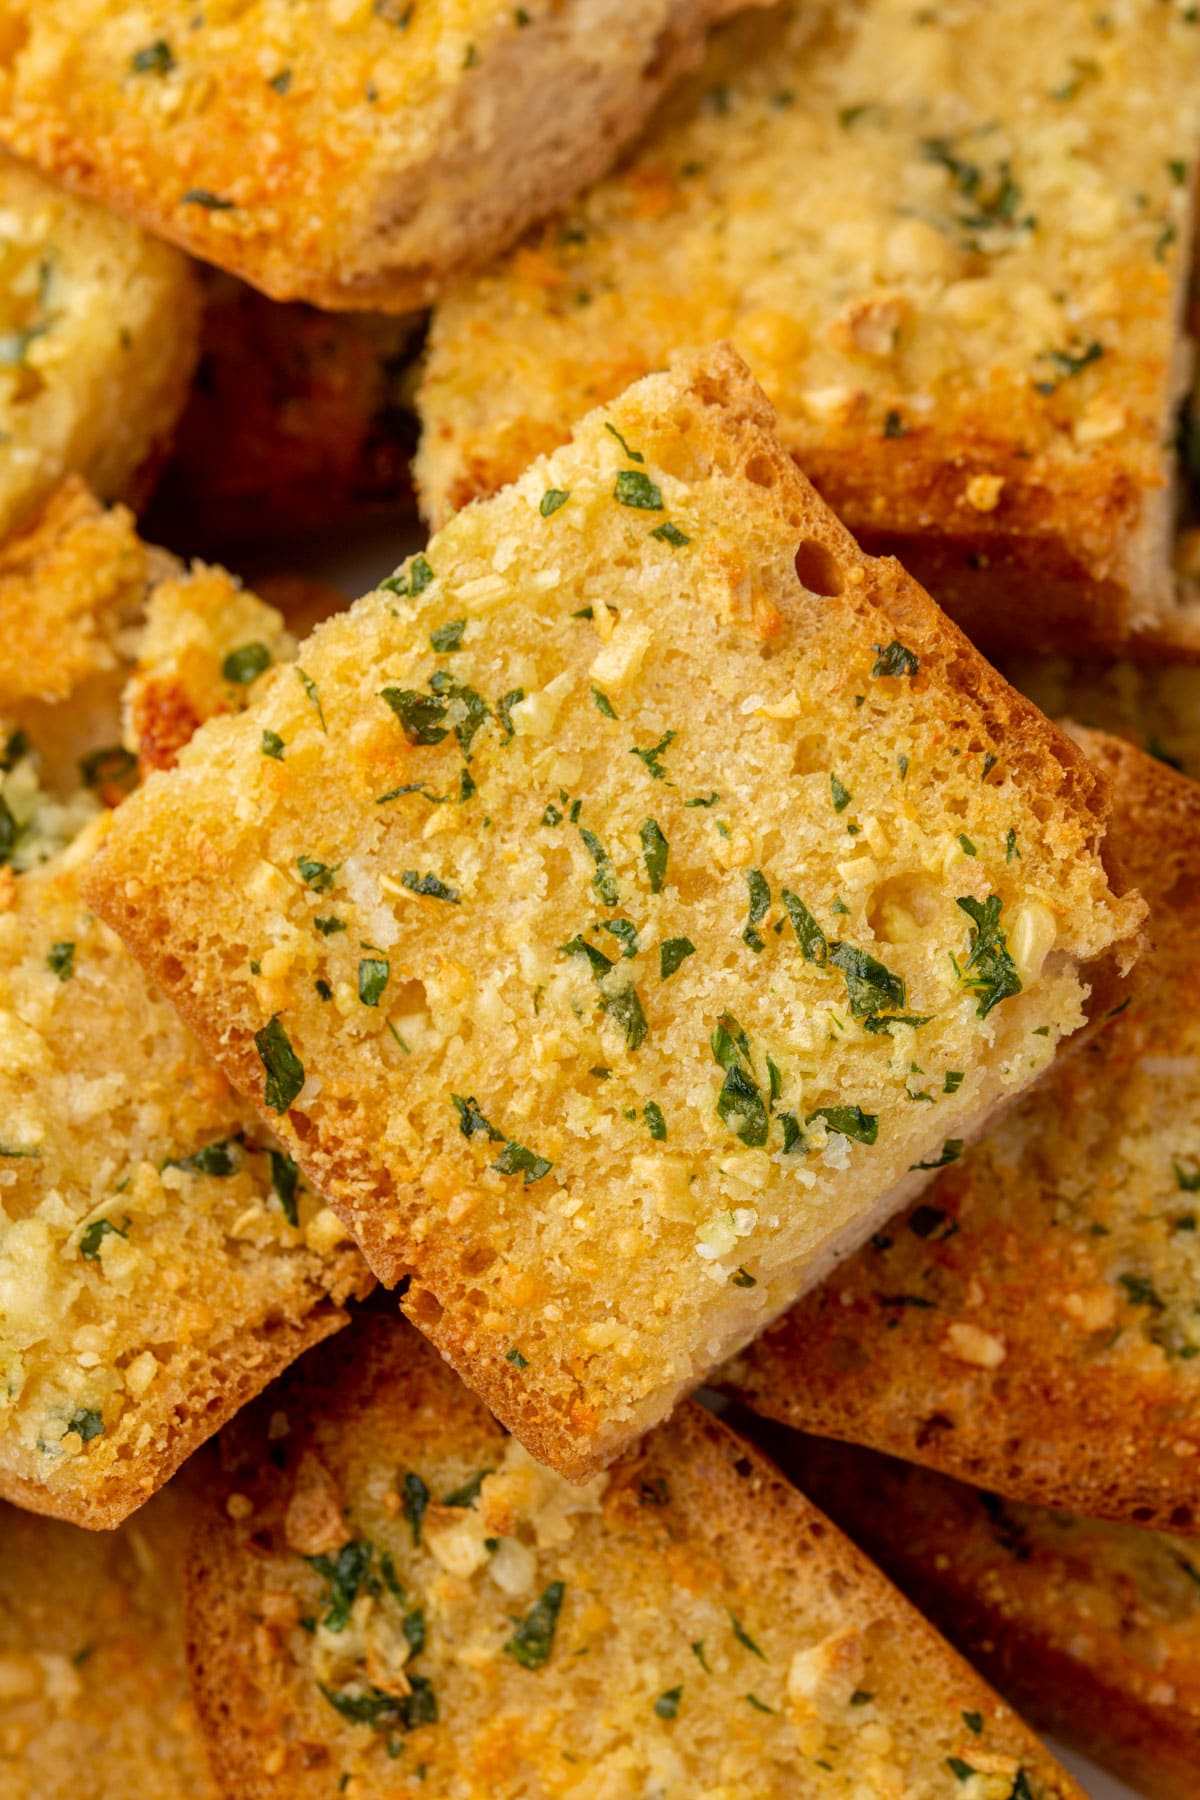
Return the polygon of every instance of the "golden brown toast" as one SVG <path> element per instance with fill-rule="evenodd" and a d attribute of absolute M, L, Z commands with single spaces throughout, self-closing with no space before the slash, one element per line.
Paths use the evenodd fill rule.
<path fill-rule="evenodd" d="M 1113 847 L 1149 903 L 1152 946 L 1130 1006 L 1086 1046 L 1061 1060 L 995 1131 L 940 1174 L 915 1209 L 893 1221 L 858 1257 L 774 1326 L 730 1372 L 729 1380 L 752 1407 L 792 1425 L 874 1445 L 1003 1493 L 1100 1516 L 1196 1531 L 1200 1406 L 1200 1323 L 1195 1300 L 1200 1269 L 1195 1194 L 1200 1188 L 1200 984 L 1194 945 L 1200 922 L 1200 788 L 1128 745 L 1094 734 L 1081 734 L 1090 757 L 1113 779 Z"/>
<path fill-rule="evenodd" d="M 219 1800 L 189 1692 L 183 1632 L 183 1569 L 194 1524 L 203 1511 L 207 1458 L 198 1458 L 127 1523 L 110 1533 L 87 1532 L 0 1504 L 0 1784 L 5 1800 Z"/>
<path fill-rule="evenodd" d="M 309 1800 L 341 1782 L 360 1800 L 403 1794 L 462 1800 L 683 1794 L 799 1800 L 852 1793 L 959 1800 L 966 1778 L 979 1800 L 1082 1800 L 1074 1783 L 980 1680 L 761 1456 L 702 1409 L 689 1405 L 612 1469 L 579 1490 L 532 1462 L 417 1336 L 397 1319 L 363 1317 L 339 1344 L 310 1358 L 233 1424 L 223 1444 L 229 1488 L 198 1531 L 190 1564 L 188 1634 L 197 1701 L 217 1773 L 231 1800 Z"/>
<path fill-rule="evenodd" d="M 419 336 L 416 320 L 375 315 L 322 313 L 301 305 L 279 305 L 229 277 L 211 274 L 205 283 L 200 362 L 169 461 L 144 524 L 148 534 L 177 550 L 209 556 L 291 543 L 304 534 L 374 519 L 411 523 L 415 509 L 410 469 L 417 429 L 412 390 Z"/>
<path fill-rule="evenodd" d="M 610 0 L 419 0 L 259 0 L 184 12 L 169 0 L 2 0 L 0 7 L 0 141 L 53 175 L 274 296 L 321 305 L 402 312 L 425 304 L 452 274 L 485 260 L 607 168 L 673 82 L 699 60 L 707 28 L 742 0 L 647 0 L 634 10 Z"/>
<path fill-rule="evenodd" d="M 783 1450 L 785 1465 L 854 1540 L 876 1558 L 907 1595 L 1037 1724 L 1116 1772 L 1150 1800 L 1190 1800 L 1200 1788 L 1200 1567 L 1192 1541 L 1132 1526 L 1094 1521 L 998 1499 L 921 1468 L 827 1440 L 805 1439 Z"/>
<path fill-rule="evenodd" d="M 975 640 L 990 649 L 1111 653 L 1153 635 L 1200 651 L 1200 605 L 1184 603 L 1171 579 L 1176 413 L 1189 377 L 1190 346 L 1183 330 L 1200 125 L 1200 36 L 1187 0 L 1139 0 L 1113 11 L 1084 0 L 1010 0 L 931 9 L 884 0 L 804 0 L 738 21 L 716 40 L 703 70 L 663 108 L 633 158 L 494 268 L 459 286 L 437 306 L 419 403 L 424 430 L 417 469 L 427 515 L 437 524 L 465 501 L 498 488 L 567 436 L 572 421 L 684 347 L 729 337 L 778 407 L 782 439 L 827 501 L 869 550 L 895 553 Z"/>
<path fill-rule="evenodd" d="M 75 486 L 59 496 L 27 540 L 25 561 L 0 567 L 0 635 L 15 653 L 5 664 L 0 763 L 0 1120 L 0 1494 L 89 1526 L 112 1526 L 143 1501 L 204 1438 L 298 1353 L 346 1322 L 341 1302 L 371 1285 L 339 1222 L 320 1202 L 122 947 L 79 896 L 81 870 L 138 768 L 166 765 L 200 718 L 245 705 L 265 663 L 295 651 L 279 617 L 219 570 L 184 571 L 140 542 L 122 508 L 106 514 Z M 126 682 L 128 737 L 122 742 L 118 690 Z"/>
<path fill-rule="evenodd" d="M 70 196 L 0 151 L 0 543 L 25 525 L 68 475 L 82 475 L 104 499 L 138 501 L 149 494 L 185 399 L 197 352 L 199 295 L 188 259 L 85 199 Z M 0 47 L 6 43 L 7 12 L 0 7 Z"/>
<path fill-rule="evenodd" d="M 1073 745 L 1005 686 L 896 564 L 865 558 L 778 445 L 769 408 L 734 354 L 717 348 L 636 386 L 502 496 L 462 513 L 385 587 L 319 629 L 240 720 L 214 724 L 119 814 L 87 891 L 345 1219 L 387 1285 L 411 1276 L 404 1308 L 535 1454 L 579 1480 L 596 1471 L 926 1182 L 950 1139 L 967 1137 L 1050 1062 L 1056 1043 L 1113 1002 L 1118 966 L 1132 956 L 1142 904 L 1111 886 L 1104 859 L 1104 784 Z M 284 761 L 261 755 L 264 730 L 283 741 Z"/>

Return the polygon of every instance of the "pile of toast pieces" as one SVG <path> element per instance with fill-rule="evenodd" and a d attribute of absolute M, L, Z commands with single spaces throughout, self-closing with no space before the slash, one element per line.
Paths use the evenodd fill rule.
<path fill-rule="evenodd" d="M 194 0 L 0 0 L 0 1800 L 551 1800 L 1077 1800 L 1085 1791 L 1030 1727 L 1054 1733 L 1155 1800 L 1200 1795 L 1200 681 L 1200 410 L 1193 420 L 1200 9 L 1182 0 L 643 0 Z M 354 564 L 378 584 L 357 602 L 315 573 Z"/>

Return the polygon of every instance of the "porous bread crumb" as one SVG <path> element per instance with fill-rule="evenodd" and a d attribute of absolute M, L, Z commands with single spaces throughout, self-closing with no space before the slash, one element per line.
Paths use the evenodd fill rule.
<path fill-rule="evenodd" d="M 999 1499 L 934 1473 L 845 1445 L 797 1439 L 788 1447 L 787 1467 L 803 1485 L 1030 1720 L 1109 1769 L 1150 1800 L 1176 1800 L 1195 1791 L 1200 1771 L 1200 1562 L 1193 1537 L 1091 1520 Z M 988 1765 L 964 1750 L 967 1763 Z"/>
<path fill-rule="evenodd" d="M 194 277 L 185 257 L 98 206 L 69 195 L 0 151 L 0 531 L 0 541 L 21 528 L 67 475 L 78 474 L 107 500 L 145 497 L 185 399 L 197 349 L 198 303 Z"/>
<path fill-rule="evenodd" d="M 28 729 L 0 729 L 0 837 L 12 891 L 0 921 L 0 1489 L 26 1506 L 92 1525 L 111 1525 L 147 1498 L 195 1444 L 302 1348 L 345 1322 L 340 1302 L 370 1283 L 341 1226 L 312 1239 L 313 1223 L 331 1216 L 78 892 L 81 871 L 107 825 L 100 798 L 116 800 L 150 750 L 148 718 L 197 718 L 243 705 L 271 661 L 294 648 L 277 614 L 217 570 L 183 571 L 139 542 L 126 513 L 107 514 L 74 489 L 51 504 L 46 555 L 28 558 L 23 601 L 0 581 L 0 613 L 29 650 L 5 670 L 5 696 Z M 79 652 L 47 702 L 48 655 L 23 617 L 72 620 Z M 106 748 L 91 754 L 89 790 L 66 767 L 44 770 L 37 739 L 78 748 L 78 709 Z M 132 672 L 138 736 L 122 746 L 116 688 Z M 34 699 L 19 703 L 21 678 Z"/>
<path fill-rule="evenodd" d="M 896 1218 L 825 1288 L 809 1296 L 733 1366 L 728 1380 L 755 1409 L 803 1429 L 836 1433 L 931 1465 L 1002 1493 L 1096 1515 L 1193 1530 L 1200 1524 L 1191 1458 L 1200 1447 L 1200 1206 L 1200 1001 L 1194 944 L 1200 923 L 1200 788 L 1116 739 L 1080 734 L 1089 755 L 1114 780 L 1113 848 L 1150 905 L 1150 948 L 1129 1005 L 1083 1048 L 1067 1054 L 995 1129 L 942 1172 L 914 1210 Z"/>
<path fill-rule="evenodd" d="M 86 1532 L 0 1504 L 0 1557 L 3 1561 L 3 1597 L 0 1601 L 0 1740 L 5 1800 L 80 1800 L 81 1796 L 120 1796 L 120 1800 L 162 1800 L 167 1793 L 193 1800 L 219 1800 L 191 1700 L 186 1671 L 182 1614 L 182 1571 L 203 1477 L 198 1469 L 178 1478 L 115 1532 Z"/>
<path fill-rule="evenodd" d="M 437 304 L 418 402 L 424 429 L 416 465 L 423 506 L 435 525 L 471 498 L 494 491 L 567 436 L 573 420 L 685 347 L 730 337 L 779 409 L 781 437 L 828 502 L 867 548 L 893 551 L 981 645 L 1107 654 L 1140 632 L 1197 644 L 1200 608 L 1176 592 L 1171 573 L 1176 422 L 1194 351 L 1183 327 L 1200 129 L 1200 29 L 1187 0 L 1133 0 L 1118 10 L 1079 0 L 922 8 L 903 0 L 805 0 L 740 20 L 717 35 L 702 71 L 662 108 L 635 155 L 493 269 L 458 285 Z"/>
<path fill-rule="evenodd" d="M 701 1409 L 690 1406 L 582 1492 L 530 1460 L 417 1336 L 397 1320 L 374 1316 L 293 1371 L 285 1391 L 296 1433 L 268 1455 L 270 1396 L 235 1420 L 222 1445 L 231 1480 L 251 1487 L 254 1515 L 239 1525 L 213 1504 L 191 1554 L 189 1627 L 197 1700 L 218 1776 L 240 1800 L 317 1800 L 334 1770 L 362 1800 L 394 1794 L 398 1775 L 421 1769 L 420 1793 L 430 1797 L 602 1796 L 625 1800 L 659 1791 L 761 1799 L 963 1800 L 956 1761 L 973 1767 L 971 1800 L 1081 1800 L 1078 1789 L 1008 1710 L 826 1522 L 751 1449 Z M 317 1455 L 344 1497 L 347 1544 L 315 1565 L 288 1547 L 286 1521 L 304 1458 Z M 476 1550 L 447 1568 L 445 1534 L 452 1528 Z"/>
<path fill-rule="evenodd" d="M 237 1086 L 256 1096 L 387 1282 L 411 1275 L 404 1306 L 538 1455 L 577 1477 L 599 1468 L 723 1353 L 753 1334 L 1047 1064 L 1134 940 L 1142 903 L 1113 893 L 1103 864 L 1101 792 L 1081 756 L 1004 686 L 898 568 L 863 557 L 777 446 L 768 410 L 736 357 L 718 349 L 638 386 L 500 498 L 459 515 L 398 577 L 319 630 L 241 721 L 217 722 L 121 812 L 88 890 L 205 1037 Z M 640 647 L 621 684 L 595 681 L 595 660 L 625 641 Z M 288 746 L 282 763 L 261 756 L 267 730 Z M 640 1176 L 666 1158 L 666 1184 Z"/>
<path fill-rule="evenodd" d="M 701 55 L 706 28 L 745 0 L 649 0 L 634 10 L 610 0 L 421 0 L 259 0 L 254 6 L 217 4 L 184 18 L 169 0 L 5 0 L 0 58 L 0 140 L 27 159 L 279 299 L 401 312 L 425 305 L 452 272 L 479 264 L 609 166 L 660 97 Z"/>

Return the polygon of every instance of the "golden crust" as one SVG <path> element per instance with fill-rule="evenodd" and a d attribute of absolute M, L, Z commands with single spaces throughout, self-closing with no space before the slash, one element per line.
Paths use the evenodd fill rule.
<path fill-rule="evenodd" d="M 0 279 L 0 541 L 22 528 L 67 476 L 80 475 L 105 499 L 139 502 L 153 483 L 185 399 L 197 349 L 199 295 L 188 259 L 85 200 L 70 196 L 0 151 L 0 206 L 4 219 Z M 7 19 L 0 16 L 0 42 Z"/>
<path fill-rule="evenodd" d="M 217 276 L 207 281 L 199 367 L 169 461 L 144 526 L 149 534 L 179 550 L 210 556 L 362 520 L 410 521 L 415 509 L 410 472 L 417 427 L 411 392 L 418 335 L 414 321 L 376 316 L 320 313 L 300 305 L 280 306 L 230 278 Z"/>
<path fill-rule="evenodd" d="M 0 1552 L 4 1570 L 0 1604 L 0 1706 L 5 1800 L 197 1800 L 219 1800 L 188 1688 L 183 1629 L 183 1568 L 192 1531 L 214 1472 L 202 1456 L 142 1509 L 135 1520 L 111 1533 L 86 1533 L 0 1505 Z"/>
<path fill-rule="evenodd" d="M 1196 1791 L 1200 1776 L 1200 1619 L 1193 1544 L 1168 1535 L 1007 1504 L 948 1479 L 861 1449 L 808 1439 L 784 1448 L 785 1466 L 977 1666 L 1038 1725 L 1112 1770 L 1150 1800 L 1180 1800 Z"/>
<path fill-rule="evenodd" d="M 698 60 L 707 27 L 739 0 L 652 0 L 635 10 L 593 0 L 534 0 L 522 9 L 491 0 L 404 7 L 389 0 L 265 0 L 256 8 L 209 9 L 182 29 L 178 10 L 164 0 L 137 7 L 115 0 L 6 0 L 0 49 L 0 139 L 39 167 L 279 299 L 303 299 L 322 306 L 407 311 L 425 304 L 452 273 L 476 266 L 610 165 L 672 82 Z"/>
<path fill-rule="evenodd" d="M 938 15 L 862 0 L 858 4 L 782 6 L 719 33 L 702 72 L 663 109 L 636 156 L 495 268 L 450 292 L 436 308 L 419 399 L 424 433 L 416 465 L 424 509 L 436 524 L 471 498 L 493 491 L 565 437 L 572 419 L 689 345 L 729 336 L 780 411 L 781 436 L 822 495 L 869 550 L 897 554 L 974 638 L 988 647 L 1110 652 L 1138 632 L 1196 647 L 1194 618 L 1174 598 L 1170 564 L 1173 419 L 1189 372 L 1182 303 L 1189 265 L 1200 46 L 1184 9 L 1145 0 L 1104 24 L 1086 0 L 1055 8 L 971 5 Z"/>
<path fill-rule="evenodd" d="M 223 1442 L 228 1502 L 213 1502 L 195 1540 L 189 1570 L 188 1637 L 198 1704 L 219 1777 L 233 1800 L 324 1794 L 333 1771 L 347 1773 L 363 1800 L 394 1791 L 397 1777 L 421 1764 L 423 1794 L 495 1797 L 548 1793 L 637 1793 L 667 1772 L 684 1790 L 775 1797 L 823 1794 L 829 1765 L 847 1786 L 864 1775 L 880 1793 L 920 1791 L 948 1800 L 955 1790 L 946 1755 L 969 1755 L 994 1774 L 979 1792 L 1007 1796 L 1021 1768 L 1035 1800 L 1077 1800 L 1078 1789 L 1015 1719 L 830 1526 L 748 1445 L 692 1405 L 582 1492 L 532 1465 L 419 1339 L 396 1320 L 363 1318 L 339 1345 L 309 1360 L 232 1426 Z M 319 1541 L 331 1559 L 349 1542 L 364 1568 L 343 1590 L 350 1616 L 337 1632 L 323 1626 L 331 1593 L 306 1559 Z M 514 1626 L 559 1581 L 555 1622 L 524 1665 L 504 1649 Z M 376 1725 L 346 1723 L 356 1699 Z M 414 1530 L 413 1493 L 429 1501 Z"/>
<path fill-rule="evenodd" d="M 864 558 L 773 439 L 770 410 L 735 355 L 719 348 L 640 385 L 503 497 L 462 513 L 396 583 L 320 629 L 303 651 L 301 680 L 274 679 L 242 723 L 210 730 L 121 814 L 89 879 L 89 893 L 238 1085 L 276 1117 L 263 1077 L 273 1037 L 298 1059 L 277 1127 L 389 1285 L 411 1275 L 404 1308 L 535 1454 L 580 1479 L 606 1462 L 737 1340 L 743 1342 L 920 1184 L 948 1135 L 966 1136 L 1040 1069 L 1132 957 L 1142 903 L 1110 882 L 1104 858 L 1105 786 L 1077 749 L 1002 682 L 896 565 Z M 792 947 L 781 899 L 746 923 L 747 897 L 795 884 L 821 918 L 901 971 L 927 1067 L 965 1070 L 963 1089 L 914 1107 L 893 1026 L 847 1020 L 840 975 Z M 954 968 L 971 946 L 963 912 L 994 895 L 1023 961 L 1025 987 L 981 1021 Z M 719 1067 L 708 1041 L 727 1012 L 748 1044 Z M 770 1053 L 789 1121 L 770 1121 L 758 1088 Z M 468 790 L 453 721 L 471 721 Z M 431 633 L 459 644 L 429 676 Z M 281 764 L 259 754 L 264 728 L 289 746 Z M 685 952 L 675 971 L 661 960 L 666 943 Z"/>
<path fill-rule="evenodd" d="M 1018 1498 L 1101 1516 L 1198 1531 L 1195 1466 L 1200 1447 L 1200 1377 L 1194 1371 L 1195 1215 L 1190 1193 L 1200 1162 L 1200 1026 L 1194 947 L 1200 920 L 1200 789 L 1126 744 L 1083 732 L 1087 754 L 1113 780 L 1115 846 L 1151 907 L 1152 949 L 1128 1008 L 1084 1048 L 1062 1060 L 994 1133 L 939 1176 L 920 1204 L 782 1320 L 729 1373 L 730 1384 L 756 1409 L 789 1424 L 876 1446 Z"/>

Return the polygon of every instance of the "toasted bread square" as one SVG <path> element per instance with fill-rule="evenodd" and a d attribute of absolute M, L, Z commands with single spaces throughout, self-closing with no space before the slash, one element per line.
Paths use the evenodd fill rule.
<path fill-rule="evenodd" d="M 0 152 L 0 541 L 24 526 L 68 474 L 82 475 L 106 500 L 141 499 L 148 493 L 184 401 L 197 350 L 198 298 L 188 259 L 99 207 L 63 192 L 35 172 Z M 5 41 L 6 19 L 0 12 L 0 45 Z"/>
<path fill-rule="evenodd" d="M 955 1758 L 990 1772 L 979 1794 L 1081 1800 L 1075 1785 L 1017 1720 L 859 1555 L 752 1448 L 695 1405 L 581 1491 L 534 1463 L 401 1321 L 367 1317 L 234 1423 L 222 1445 L 229 1473 L 226 1506 L 213 1502 L 195 1540 L 189 1578 L 188 1629 L 197 1701 L 218 1775 L 232 1800 L 325 1794 L 332 1770 L 345 1772 L 363 1800 L 396 1793 L 397 1777 L 416 1769 L 428 1800 L 460 1796 L 707 1794 L 802 1800 L 837 1792 L 956 1797 Z"/>
<path fill-rule="evenodd" d="M 110 1533 L 86 1532 L 0 1504 L 0 1717 L 2 1786 L 5 1800 L 219 1800 L 189 1690 L 183 1632 L 183 1570 L 205 1476 L 194 1463 L 124 1526 Z"/>
<path fill-rule="evenodd" d="M 1200 1263 L 1196 1191 L 1200 1189 L 1200 980 L 1194 947 L 1200 923 L 1200 788 L 1125 743 L 1085 733 L 1088 754 L 1114 781 L 1113 848 L 1149 902 L 1152 945 L 1129 1007 L 1084 1048 L 1064 1058 L 998 1128 L 941 1174 L 920 1202 L 763 1337 L 729 1376 L 748 1404 L 785 1422 L 907 1456 L 999 1492 L 1091 1514 L 1189 1530 L 1200 1529 L 1195 1467 L 1200 1441 L 1200 1321 L 1195 1306 Z"/>
<path fill-rule="evenodd" d="M 80 876 L 115 804 L 143 767 L 167 765 L 200 718 L 244 704 L 265 663 L 294 649 L 277 615 L 215 570 L 184 572 L 138 542 L 127 513 L 108 514 L 72 487 L 28 536 L 23 582 L 12 566 L 0 570 L 0 634 L 18 653 L 4 671 L 7 729 L 0 731 L 0 1341 L 0 1495 L 88 1526 L 111 1526 L 145 1499 L 204 1438 L 301 1350 L 346 1322 L 340 1302 L 371 1284 L 341 1225 L 309 1189 L 121 945 L 80 898 Z M 128 682 L 130 746 L 123 745 L 116 686 Z M 43 637 L 56 624 L 67 652 L 57 671 Z"/>
<path fill-rule="evenodd" d="M 671 83 L 700 59 L 706 28 L 745 0 L 649 0 L 635 9 L 607 0 L 455 0 L 259 0 L 259 4 L 211 5 L 189 14 L 167 0 L 4 0 L 0 15 L 0 139 L 28 160 L 279 299 L 302 299 L 323 306 L 405 311 L 425 304 L 453 272 L 478 265 L 608 167 Z"/>
<path fill-rule="evenodd" d="M 573 419 L 685 346 L 730 337 L 779 409 L 782 440 L 865 548 L 893 552 L 985 647 L 1102 652 L 1147 635 L 1200 646 L 1200 608 L 1184 604 L 1171 579 L 1175 418 L 1192 356 L 1183 328 L 1200 132 L 1200 32 L 1185 0 L 1137 0 L 1115 12 L 1085 1 L 1012 0 L 930 9 L 884 0 L 805 3 L 741 20 L 716 42 L 703 71 L 661 113 L 633 159 L 493 270 L 458 288 L 437 307 L 420 405 L 425 430 L 417 470 L 431 519 L 507 482 L 534 456 L 564 439 Z"/>
<path fill-rule="evenodd" d="M 865 558 L 781 450 L 763 397 L 732 352 L 718 348 L 638 385 L 499 498 L 463 512 L 385 587 L 320 629 L 242 718 L 212 726 L 120 813 L 87 889 L 242 1091 L 254 1095 L 388 1285 L 410 1276 L 404 1307 L 535 1454 L 579 1479 L 599 1468 L 926 1181 L 947 1140 L 967 1137 L 1049 1063 L 1057 1042 L 1113 998 L 1116 965 L 1132 953 L 1142 902 L 1113 890 L 1103 859 L 1104 788 L 1077 749 L 1002 683 L 898 566 Z M 283 740 L 283 761 L 261 755 L 264 730 Z"/>
<path fill-rule="evenodd" d="M 1195 1540 L 1008 1503 L 926 1470 L 826 1440 L 805 1439 L 787 1448 L 785 1465 L 841 1525 L 1029 1718 L 1121 1776 L 1149 1800 L 1183 1800 L 1200 1790 L 1200 1558 Z"/>
<path fill-rule="evenodd" d="M 298 536 L 359 521 L 386 520 L 410 524 L 416 509 L 410 468 L 417 432 L 413 393 L 419 337 L 417 320 L 382 315 L 320 312 L 303 305 L 280 305 L 227 276 L 211 272 L 205 282 L 200 362 L 168 464 L 144 523 L 147 533 L 177 550 L 206 556 L 295 542 Z"/>

